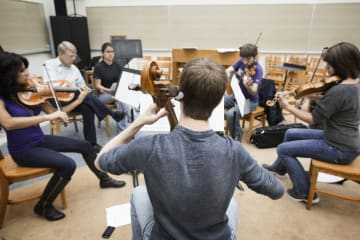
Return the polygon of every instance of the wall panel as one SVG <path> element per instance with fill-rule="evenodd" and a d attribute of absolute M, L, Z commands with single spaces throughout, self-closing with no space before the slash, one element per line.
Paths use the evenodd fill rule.
<path fill-rule="evenodd" d="M 144 49 L 168 49 L 195 46 L 203 49 L 210 48 L 235 48 L 247 42 L 255 42 L 260 32 L 263 33 L 258 46 L 263 50 L 280 51 L 320 52 L 323 46 L 345 40 L 353 42 L 360 47 L 360 28 L 358 24 L 360 20 L 360 4 L 356 3 L 342 4 L 294 4 L 228 5 L 142 6 L 86 7 L 89 24 L 90 43 L 92 49 L 99 49 L 102 42 L 107 41 L 110 35 L 125 35 L 129 38 L 141 38 Z"/>

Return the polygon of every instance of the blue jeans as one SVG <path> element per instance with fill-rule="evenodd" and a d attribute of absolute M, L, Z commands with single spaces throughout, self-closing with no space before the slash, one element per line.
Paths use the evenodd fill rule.
<path fill-rule="evenodd" d="M 102 103 L 107 104 L 114 103 L 115 101 L 115 100 L 111 94 L 106 92 L 104 93 L 103 93 L 99 95 L 98 96 L 99 99 Z"/>
<path fill-rule="evenodd" d="M 119 133 L 129 126 L 132 121 L 137 117 L 139 113 L 129 105 L 125 103 L 118 101 L 113 98 L 111 94 L 107 93 L 103 93 L 98 96 L 99 100 L 105 104 L 114 103 L 119 111 L 122 111 L 126 113 L 125 117 L 117 123 L 117 129 Z"/>
<path fill-rule="evenodd" d="M 150 239 L 151 234 L 154 223 L 153 210 L 150 199 L 145 186 L 140 186 L 135 188 L 132 194 L 131 201 L 131 213 L 132 235 L 132 240 L 146 240 Z M 231 240 L 236 240 L 236 236 L 238 219 L 238 214 L 236 201 L 232 198 L 226 213 L 228 217 L 228 225 L 231 231 Z"/>
<path fill-rule="evenodd" d="M 115 104 L 116 104 L 118 109 L 125 112 L 126 114 L 124 118 L 120 121 L 117 124 L 118 132 L 120 132 L 127 128 L 138 116 L 139 114 L 139 110 L 137 110 L 131 106 L 125 103 L 117 101 Z"/>
<path fill-rule="evenodd" d="M 358 156 L 359 152 L 345 152 L 332 147 L 324 141 L 324 137 L 323 130 L 311 129 L 301 129 L 294 128 L 286 131 L 283 143 L 277 146 L 277 152 L 278 156 L 276 161 L 272 165 L 275 170 L 279 173 L 288 173 L 293 185 L 293 189 L 297 195 L 306 197 L 308 194 L 310 182 L 306 172 L 297 157 L 301 157 L 312 158 L 326 162 L 340 164 L 348 164 Z"/>
<path fill-rule="evenodd" d="M 228 110 L 225 114 L 226 123 L 229 130 L 231 136 L 234 138 L 241 135 L 240 120 L 241 116 L 240 111 L 237 104 L 235 104 L 235 99 L 234 94 L 232 94 L 224 97 L 224 108 Z M 250 111 L 251 111 L 255 110 L 258 105 L 258 102 L 256 102 L 250 101 Z"/>

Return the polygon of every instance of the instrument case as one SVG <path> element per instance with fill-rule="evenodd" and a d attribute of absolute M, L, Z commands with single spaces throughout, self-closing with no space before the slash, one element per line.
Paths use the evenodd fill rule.
<path fill-rule="evenodd" d="M 256 145 L 259 148 L 268 148 L 275 147 L 283 141 L 286 130 L 290 129 L 291 128 L 307 128 L 307 126 L 301 123 L 293 123 L 295 124 L 280 125 L 276 125 L 264 127 L 262 127 L 254 129 L 251 138 L 251 143 Z"/>

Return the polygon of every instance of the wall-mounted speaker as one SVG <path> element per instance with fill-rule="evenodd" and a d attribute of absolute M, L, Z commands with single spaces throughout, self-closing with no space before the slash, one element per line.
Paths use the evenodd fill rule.
<path fill-rule="evenodd" d="M 66 0 L 54 0 L 54 3 L 56 16 L 67 16 Z"/>
<path fill-rule="evenodd" d="M 88 28 L 87 19 L 86 17 L 78 17 L 56 16 L 51 16 L 50 18 L 53 40 L 54 48 L 56 52 L 56 55 L 58 55 L 57 48 L 58 44 L 64 41 L 70 41 L 75 45 L 77 49 L 77 53 L 81 61 L 76 64 L 80 69 L 85 68 L 90 62 L 90 48 Z"/>

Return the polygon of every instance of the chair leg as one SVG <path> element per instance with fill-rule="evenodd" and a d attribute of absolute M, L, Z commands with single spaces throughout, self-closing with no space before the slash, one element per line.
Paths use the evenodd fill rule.
<path fill-rule="evenodd" d="M 50 134 L 53 135 L 54 135 L 54 125 L 55 125 L 54 121 L 50 121 Z"/>
<path fill-rule="evenodd" d="M 9 194 L 9 186 L 2 185 L 1 187 L 1 191 L 0 208 L 0 228 L 2 228 L 5 216 L 7 206 L 8 202 Z"/>
<path fill-rule="evenodd" d="M 73 121 L 76 132 L 79 132 L 77 123 L 78 119 L 77 121 L 76 116 L 74 116 L 73 119 Z"/>
<path fill-rule="evenodd" d="M 61 192 L 61 197 L 62 209 L 66 209 L 67 207 L 67 203 L 66 196 L 65 187 Z"/>
<path fill-rule="evenodd" d="M 56 129 L 55 132 L 56 130 L 56 135 L 61 136 L 62 135 L 61 130 L 60 121 L 57 120 L 55 123 L 55 127 Z"/>
<path fill-rule="evenodd" d="M 306 206 L 308 210 L 310 210 L 312 206 L 312 204 L 313 198 L 315 194 L 315 190 L 317 182 L 318 172 L 319 171 L 316 167 L 315 170 L 311 164 L 310 169 L 309 173 L 311 174 L 310 182 L 310 185 L 308 197 L 307 206 Z"/>
<path fill-rule="evenodd" d="M 111 136 L 110 121 L 109 115 L 107 115 L 104 120 L 105 122 L 107 136 L 110 137 Z"/>
<path fill-rule="evenodd" d="M 253 129 L 255 117 L 252 113 L 249 118 L 249 126 L 248 130 L 247 143 L 250 143 L 252 131 Z"/>

